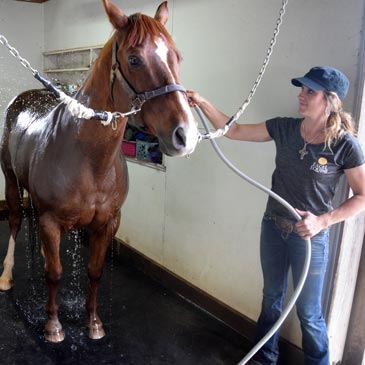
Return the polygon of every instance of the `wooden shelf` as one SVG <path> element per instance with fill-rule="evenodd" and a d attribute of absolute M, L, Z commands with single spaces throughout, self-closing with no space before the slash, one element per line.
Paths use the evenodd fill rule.
<path fill-rule="evenodd" d="M 101 45 L 97 45 L 93 46 L 89 46 L 57 50 L 43 52 L 43 72 L 50 78 L 52 82 L 58 82 L 66 89 L 71 88 L 73 90 L 82 84 L 86 77 L 89 71 L 99 54 L 99 53 L 103 46 Z"/>
<path fill-rule="evenodd" d="M 68 53 L 72 53 L 84 51 L 97 50 L 101 50 L 103 47 L 103 45 L 97 45 L 93 46 L 89 46 L 73 48 L 57 50 L 49 51 L 42 52 L 44 56 L 60 54 Z"/>
<path fill-rule="evenodd" d="M 80 72 L 87 71 L 91 68 L 89 67 L 85 67 L 81 68 L 74 68 L 56 69 L 48 69 L 44 70 L 44 73 L 55 73 L 72 72 Z"/>

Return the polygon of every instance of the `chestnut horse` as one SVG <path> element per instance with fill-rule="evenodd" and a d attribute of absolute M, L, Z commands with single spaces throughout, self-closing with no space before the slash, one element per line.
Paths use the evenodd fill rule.
<path fill-rule="evenodd" d="M 1 163 L 6 183 L 5 193 L 9 211 L 10 238 L 3 273 L 0 279 L 0 290 L 11 289 L 15 242 L 22 221 L 22 190 L 26 189 L 39 216 L 40 237 L 45 261 L 45 275 L 48 288 L 48 299 L 46 304 L 47 320 L 45 327 L 45 336 L 48 341 L 59 342 L 64 339 L 64 332 L 58 318 L 57 289 L 62 273 L 59 251 L 61 233 L 83 227 L 88 234 L 90 255 L 88 266 L 89 283 L 86 304 L 88 315 L 88 336 L 97 340 L 105 335 L 102 323 L 98 315 L 97 292 L 102 273 L 106 251 L 120 224 L 120 210 L 128 190 L 128 174 L 125 158 L 121 153 L 121 144 L 127 120 L 124 116 L 115 119 L 112 125 L 102 125 L 99 121 L 74 118 L 64 103 L 56 105 L 51 93 L 44 90 L 32 90 L 21 94 L 12 101 L 6 111 L 4 131 L 1 147 Z M 135 122 L 159 138 L 161 150 L 169 156 L 182 156 L 192 153 L 198 141 L 198 128 L 189 107 L 184 89 L 179 85 L 179 74 L 180 55 L 164 26 L 168 17 L 167 1 L 159 6 L 154 18 L 139 13 L 127 17 L 120 8 L 107 0 L 103 0 L 104 8 L 115 30 L 113 35 L 103 48 L 90 73 L 75 98 L 89 108 L 114 112 L 129 112 L 132 103 L 136 109 L 143 104 L 140 111 L 133 118 Z"/>

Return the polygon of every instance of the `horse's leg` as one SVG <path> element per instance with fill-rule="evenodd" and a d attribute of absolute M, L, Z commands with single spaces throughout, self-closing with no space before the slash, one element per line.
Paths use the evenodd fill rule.
<path fill-rule="evenodd" d="M 39 220 L 40 228 L 40 235 L 42 243 L 42 246 L 45 258 L 45 273 L 48 290 L 48 300 L 46 305 L 46 309 L 48 318 L 45 327 L 45 339 L 54 343 L 63 341 L 65 336 L 58 318 L 57 290 L 59 281 L 60 281 L 62 274 L 62 267 L 60 259 L 59 250 L 61 234 L 59 225 L 48 215 L 42 215 Z"/>
<path fill-rule="evenodd" d="M 88 336 L 92 339 L 99 339 L 105 336 L 103 325 L 98 314 L 98 302 L 97 297 L 98 289 L 102 275 L 106 252 L 112 238 L 111 230 L 107 226 L 97 232 L 91 232 L 89 241 L 90 250 L 90 254 L 88 266 L 88 273 L 89 281 L 88 294 L 86 303 L 88 315 L 88 324 L 87 322 Z"/>
<path fill-rule="evenodd" d="M 22 218 L 22 205 L 20 199 L 21 199 L 22 191 L 20 191 L 18 186 L 15 174 L 11 171 L 6 171 L 5 176 L 6 186 L 5 190 L 6 200 L 9 211 L 9 223 L 10 235 L 7 252 L 3 265 L 3 272 L 0 278 L 0 290 L 4 291 L 10 289 L 13 285 L 13 279 L 12 272 L 14 265 L 14 255 L 16 238 L 21 226 Z"/>

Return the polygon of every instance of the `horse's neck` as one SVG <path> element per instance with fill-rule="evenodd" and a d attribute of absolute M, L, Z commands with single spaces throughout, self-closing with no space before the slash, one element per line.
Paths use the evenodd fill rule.
<path fill-rule="evenodd" d="M 119 154 L 122 140 L 126 124 L 126 118 L 117 118 L 116 128 L 113 128 L 111 124 L 105 126 L 99 120 L 88 120 L 84 119 L 80 121 L 78 132 L 80 142 L 84 153 L 90 156 L 91 160 L 95 160 L 99 169 L 105 168 L 114 163 L 115 158 Z M 98 60 L 86 81 L 85 81 L 76 97 L 82 104 L 95 110 L 100 110 L 114 112 L 116 109 L 110 95 L 109 77 L 110 71 L 110 63 L 102 60 Z M 127 110 L 129 103 L 127 96 L 124 97 L 120 106 L 120 110 Z M 97 161 L 95 158 L 97 155 Z"/>

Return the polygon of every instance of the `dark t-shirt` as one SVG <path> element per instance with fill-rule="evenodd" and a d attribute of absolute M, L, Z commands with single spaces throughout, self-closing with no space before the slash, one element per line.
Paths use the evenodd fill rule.
<path fill-rule="evenodd" d="M 295 208 L 305 211 L 309 211 L 317 216 L 333 209 L 332 201 L 341 175 L 348 169 L 356 167 L 364 163 L 364 155 L 358 140 L 347 132 L 342 138 L 331 145 L 331 151 L 324 143 L 316 144 L 307 144 L 306 149 L 308 153 L 301 160 L 299 151 L 305 144 L 300 132 L 303 119 L 287 118 L 274 118 L 265 122 L 269 134 L 276 143 L 276 167 L 272 176 L 272 190 Z M 270 196 L 266 208 L 267 214 L 293 218 L 286 208 Z"/>

